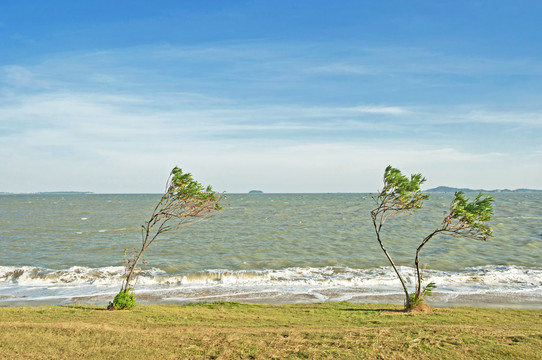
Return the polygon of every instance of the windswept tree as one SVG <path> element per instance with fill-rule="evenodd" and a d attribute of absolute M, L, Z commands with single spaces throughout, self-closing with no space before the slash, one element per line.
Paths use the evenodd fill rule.
<path fill-rule="evenodd" d="M 415 174 L 411 175 L 410 179 L 404 176 L 398 169 L 389 166 L 385 169 L 384 178 L 384 186 L 378 195 L 373 197 L 377 205 L 371 212 L 371 216 L 377 239 L 381 248 L 394 270 L 402 285 L 406 297 L 405 306 L 408 305 L 409 294 L 405 279 L 401 274 L 391 256 L 386 249 L 383 243 L 382 236 L 382 228 L 387 219 L 391 216 L 413 212 L 421 208 L 424 200 L 430 196 L 421 193 L 420 185 L 424 183 L 426 179 L 419 174 Z"/>
<path fill-rule="evenodd" d="M 402 285 L 405 296 L 405 310 L 411 310 L 421 303 L 424 297 L 431 294 L 431 290 L 435 287 L 434 283 L 429 283 L 422 291 L 422 274 L 420 268 L 419 259 L 422 248 L 436 235 L 440 234 L 464 237 L 477 240 L 485 240 L 492 235 L 492 230 L 487 223 L 491 218 L 493 211 L 492 203 L 494 198 L 488 196 L 484 197 L 481 193 L 472 201 L 468 200 L 462 191 L 455 192 L 449 211 L 439 227 L 425 237 L 417 248 L 415 256 L 416 278 L 416 287 L 414 293 L 410 294 L 405 280 L 384 245 L 382 239 L 382 227 L 388 218 L 395 215 L 414 212 L 422 207 L 423 203 L 429 196 L 421 192 L 420 187 L 426 180 L 419 174 L 413 174 L 409 179 L 397 169 L 389 166 L 385 169 L 384 178 L 384 186 L 378 195 L 373 197 L 377 206 L 371 211 L 371 215 L 377 239 L 383 251 L 393 268 Z"/>
<path fill-rule="evenodd" d="M 141 248 L 135 251 L 134 255 L 129 258 L 125 258 L 125 277 L 120 291 L 109 307 L 115 309 L 124 309 L 133 307 L 135 303 L 135 296 L 133 292 L 140 269 L 139 265 L 143 258 L 143 254 L 158 237 L 167 232 L 177 230 L 181 227 L 203 221 L 222 208 L 219 202 L 223 196 L 214 192 L 211 186 L 204 187 L 194 179 L 190 173 L 185 173 L 176 166 L 171 172 L 167 182 L 165 193 L 155 207 L 150 219 L 142 225 L 142 241 Z"/>

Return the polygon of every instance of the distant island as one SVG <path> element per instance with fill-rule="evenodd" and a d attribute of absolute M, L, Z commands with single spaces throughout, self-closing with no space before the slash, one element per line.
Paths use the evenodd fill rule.
<path fill-rule="evenodd" d="M 454 193 L 458 191 L 469 192 L 497 193 L 542 193 L 542 190 L 530 189 L 526 189 L 522 188 L 514 190 L 506 189 L 497 189 L 493 190 L 477 189 L 462 188 L 458 188 L 443 186 L 438 187 L 426 190 L 424 191 L 431 193 Z"/>
<path fill-rule="evenodd" d="M 248 194 L 263 194 L 263 191 L 259 190 L 252 190 L 248 192 L 250 193 Z"/>

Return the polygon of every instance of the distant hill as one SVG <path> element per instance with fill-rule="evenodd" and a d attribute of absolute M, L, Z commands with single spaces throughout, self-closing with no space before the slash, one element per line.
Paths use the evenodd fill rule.
<path fill-rule="evenodd" d="M 263 191 L 259 190 L 252 190 L 248 192 L 250 193 L 248 194 L 263 194 Z"/>
<path fill-rule="evenodd" d="M 471 192 L 497 193 L 542 193 L 542 190 L 530 189 L 522 189 L 524 188 L 514 190 L 506 189 L 487 190 L 483 189 L 456 188 L 452 187 L 442 186 L 434 188 L 425 190 L 425 192 L 434 193 L 455 193 L 456 191 Z"/>

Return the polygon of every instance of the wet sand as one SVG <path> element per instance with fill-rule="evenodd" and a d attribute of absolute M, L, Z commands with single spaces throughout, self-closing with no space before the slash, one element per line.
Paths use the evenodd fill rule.
<path fill-rule="evenodd" d="M 349 294 L 345 294 L 344 290 L 340 292 L 331 290 L 323 291 L 316 293 L 287 293 L 276 291 L 245 292 L 232 294 L 226 294 L 211 290 L 186 292 L 172 291 L 167 290 L 148 292 L 139 292 L 136 288 L 137 302 L 144 305 L 159 304 L 183 304 L 199 302 L 215 302 L 220 301 L 265 304 L 278 304 L 345 301 L 359 303 L 404 304 L 404 294 L 361 294 L 357 292 Z M 498 293 L 487 294 L 451 294 L 436 293 L 425 301 L 432 307 L 452 307 L 465 306 L 490 308 L 542 310 L 542 304 L 539 299 L 532 297 Z M 0 306 L 43 306 L 54 305 L 87 304 L 106 306 L 114 296 L 108 295 L 97 295 L 61 299 L 57 298 L 41 299 L 37 300 L 33 299 L 4 299 L 0 302 Z"/>

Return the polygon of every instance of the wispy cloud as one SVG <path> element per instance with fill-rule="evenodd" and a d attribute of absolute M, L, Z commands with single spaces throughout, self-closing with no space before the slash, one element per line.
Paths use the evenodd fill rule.
<path fill-rule="evenodd" d="M 371 70 L 367 66 L 361 65 L 356 65 L 341 63 L 331 63 L 331 64 L 316 66 L 307 69 L 308 72 L 322 73 L 341 74 L 352 75 L 350 74 L 359 75 L 368 75 L 372 74 Z"/>
<path fill-rule="evenodd" d="M 5 66 L 1 67 L 1 71 L 3 74 L 0 78 L 6 85 L 18 88 L 21 87 L 34 86 L 35 79 L 30 71 L 24 67 L 20 66 L 13 65 L 9 66 Z"/>
<path fill-rule="evenodd" d="M 364 49 L 345 56 L 319 56 L 311 45 L 298 46 L 248 42 L 239 44 L 216 44 L 187 47 L 163 45 L 56 54 L 29 63 L 3 66 L 0 71 L 0 155 L 4 160 L 0 165 L 0 172 L 12 175 L 1 180 L 0 185 L 9 191 L 59 190 L 60 183 L 64 189 L 124 192 L 146 192 L 161 189 L 164 175 L 175 164 L 186 167 L 226 191 L 247 191 L 256 186 L 268 191 L 369 191 L 378 187 L 382 169 L 389 163 L 413 172 L 424 172 L 438 184 L 478 187 L 538 187 L 541 171 L 539 161 L 542 114 L 536 105 L 517 111 L 523 104 L 517 103 L 507 106 L 475 96 L 476 104 L 472 106 L 469 94 L 455 94 L 460 99 L 443 103 L 446 93 L 432 94 L 433 88 L 423 87 L 425 81 L 452 89 L 457 78 L 425 78 L 429 74 L 492 76 L 502 70 L 513 75 L 515 67 L 526 63 L 516 59 L 489 60 L 448 57 L 444 54 L 397 48 Z M 127 188 L 123 180 L 141 165 L 150 173 Z M 31 169 L 39 171 L 42 177 L 39 189 L 28 180 L 33 176 Z M 537 74 L 537 61 L 526 60 L 529 65 L 525 73 Z M 523 174 L 521 182 L 510 176 L 512 168 Z M 481 90 L 476 88 L 465 90 L 472 94 Z M 106 179 L 101 183 L 92 180 L 98 177 Z"/>
<path fill-rule="evenodd" d="M 489 76 L 542 75 L 542 63 L 539 59 L 529 58 L 468 56 L 429 50 L 419 47 L 384 46 L 378 47 L 357 46 L 348 45 L 348 52 L 344 52 L 341 43 L 282 43 L 248 41 L 235 43 L 220 43 L 189 46 L 159 45 L 137 46 L 99 51 L 91 51 L 69 52 L 49 55 L 33 66 L 37 72 L 58 80 L 64 77 L 66 81 L 92 78 L 98 75 L 124 81 L 150 75 L 159 76 L 166 73 L 201 79 L 211 76 L 219 76 L 225 79 L 234 74 L 238 81 L 254 81 L 261 80 L 272 74 L 281 78 L 286 75 L 292 79 L 309 79 L 311 75 L 325 74 L 362 75 L 387 76 L 413 75 L 411 76 L 428 75 Z M 11 65 L 9 71 L 16 70 L 19 65 Z M 337 56 L 329 55 L 336 50 Z M 196 68 L 204 71 L 194 72 Z M 153 66 L 147 66 L 150 62 Z"/>
<path fill-rule="evenodd" d="M 183 126 L 183 130 L 196 129 L 211 125 L 217 130 L 240 129 L 299 129 L 321 128 L 326 129 L 325 123 L 333 125 L 339 119 L 350 121 L 356 118 L 362 119 L 373 116 L 393 117 L 411 114 L 408 109 L 395 106 L 380 106 L 372 105 L 347 107 L 284 105 L 252 105 L 240 104 L 232 105 L 232 101 L 211 98 L 194 94 L 182 94 L 180 101 L 169 96 L 163 97 L 156 95 L 145 97 L 134 95 L 99 94 L 91 93 L 67 93 L 62 92 L 15 96 L 5 99 L 0 103 L 2 126 L 24 130 L 34 127 L 46 126 L 68 128 L 78 124 L 91 124 L 88 130 L 109 129 L 115 126 L 126 128 L 146 128 L 149 121 L 164 127 L 176 123 Z"/>
<path fill-rule="evenodd" d="M 480 122 L 490 124 L 520 124 L 535 128 L 542 128 L 542 112 L 517 112 L 503 111 L 499 112 L 479 110 L 475 110 L 466 114 L 465 117 L 468 121 Z"/>

